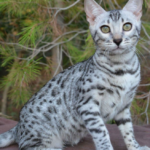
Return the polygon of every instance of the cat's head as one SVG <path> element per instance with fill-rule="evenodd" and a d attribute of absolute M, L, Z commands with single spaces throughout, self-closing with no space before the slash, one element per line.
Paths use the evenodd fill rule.
<path fill-rule="evenodd" d="M 141 23 L 140 19 L 142 15 L 142 8 L 143 0 L 129 0 L 128 2 L 122 10 L 115 10 L 106 12 L 104 9 L 93 0 L 85 0 L 85 10 L 87 18 L 88 23 L 89 22 L 90 26 L 90 30 L 94 41 L 98 49 L 102 51 L 109 52 L 109 54 L 120 54 L 125 53 L 132 50 L 135 45 L 136 45 L 139 38 L 140 37 Z"/>

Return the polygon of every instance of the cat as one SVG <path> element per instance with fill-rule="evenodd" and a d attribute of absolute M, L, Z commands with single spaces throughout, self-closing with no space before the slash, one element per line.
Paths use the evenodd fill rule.
<path fill-rule="evenodd" d="M 113 150 L 108 131 L 104 123 L 109 120 L 114 119 L 120 130 L 127 148 L 129 150 L 150 150 L 147 146 L 140 146 L 135 139 L 130 112 L 130 107 L 140 81 L 140 64 L 136 54 L 136 45 L 140 36 L 142 9 L 143 0 L 129 0 L 122 10 L 115 10 L 107 12 L 93 0 L 85 0 L 84 4 L 86 16 L 90 26 L 90 30 L 96 47 L 96 51 L 94 55 L 87 60 L 70 67 L 57 75 L 53 78 L 37 93 L 25 104 L 20 113 L 20 120 L 16 126 L 10 130 L 0 135 L 0 147 L 5 147 L 15 142 L 18 143 L 20 150 L 61 150 L 65 144 L 75 145 L 88 133 L 91 135 L 95 144 L 96 150 Z"/>

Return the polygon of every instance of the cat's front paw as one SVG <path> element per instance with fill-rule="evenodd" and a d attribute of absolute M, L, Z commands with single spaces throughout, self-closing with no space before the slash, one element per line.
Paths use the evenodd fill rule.
<path fill-rule="evenodd" d="M 139 150 L 150 150 L 150 148 L 146 146 L 143 146 L 138 149 Z"/>

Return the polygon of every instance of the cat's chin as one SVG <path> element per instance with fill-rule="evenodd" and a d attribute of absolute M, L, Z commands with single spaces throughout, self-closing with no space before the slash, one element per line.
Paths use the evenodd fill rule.
<path fill-rule="evenodd" d="M 109 50 L 109 54 L 116 55 L 118 55 L 127 53 L 131 52 L 129 50 L 122 48 L 118 48 L 120 47 L 113 49 L 110 51 Z"/>

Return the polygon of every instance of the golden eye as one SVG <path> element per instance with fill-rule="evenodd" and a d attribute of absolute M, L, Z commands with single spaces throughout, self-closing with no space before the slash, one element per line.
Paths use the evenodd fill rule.
<path fill-rule="evenodd" d="M 132 24 L 131 23 L 127 23 L 123 25 L 123 30 L 126 31 L 130 31 L 132 27 Z"/>
<path fill-rule="evenodd" d="M 110 27 L 105 25 L 101 27 L 101 31 L 104 33 L 109 33 L 110 31 Z"/>

